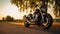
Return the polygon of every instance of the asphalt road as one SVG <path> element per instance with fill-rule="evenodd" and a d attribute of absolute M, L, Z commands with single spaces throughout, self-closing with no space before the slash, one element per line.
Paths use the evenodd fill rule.
<path fill-rule="evenodd" d="M 60 22 L 58 23 L 59 22 L 54 22 L 51 28 L 47 30 L 43 30 L 39 29 L 42 28 L 35 25 L 32 25 L 28 28 L 24 27 L 24 24 L 23 23 L 11 22 L 0 22 L 0 34 L 60 34 Z"/>

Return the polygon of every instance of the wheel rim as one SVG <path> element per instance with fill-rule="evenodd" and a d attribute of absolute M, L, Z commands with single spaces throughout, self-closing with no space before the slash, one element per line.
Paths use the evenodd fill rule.
<path fill-rule="evenodd" d="M 44 28 L 47 28 L 48 26 L 48 22 L 49 24 L 48 19 L 46 16 L 46 22 L 44 23 L 42 23 Z"/>

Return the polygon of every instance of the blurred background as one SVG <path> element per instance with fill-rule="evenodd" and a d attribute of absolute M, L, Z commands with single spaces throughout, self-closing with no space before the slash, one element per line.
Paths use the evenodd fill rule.
<path fill-rule="evenodd" d="M 34 2 L 40 6 L 40 4 L 41 6 L 43 2 L 40 0 L 0 0 L 0 20 L 4 20 L 9 16 L 10 17 L 14 17 L 11 19 L 18 20 L 22 20 L 24 15 L 26 15 L 30 13 L 33 13 L 35 9 L 35 5 L 31 3 L 33 3 Z M 60 0 L 42 0 L 44 1 L 48 1 L 48 2 L 47 6 L 48 4 L 47 8 L 47 12 L 50 14 L 52 14 L 50 15 L 54 18 L 52 19 L 60 19 Z"/>

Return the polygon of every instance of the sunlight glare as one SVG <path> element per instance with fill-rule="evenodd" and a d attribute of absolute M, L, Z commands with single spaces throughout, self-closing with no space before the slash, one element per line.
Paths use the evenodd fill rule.
<path fill-rule="evenodd" d="M 17 7 L 15 5 L 11 5 L 9 2 L 8 4 L 6 4 L 3 10 L 4 17 L 5 16 L 9 16 L 7 15 L 14 17 L 16 19 L 22 19 L 23 15 L 24 14 L 19 12 Z"/>

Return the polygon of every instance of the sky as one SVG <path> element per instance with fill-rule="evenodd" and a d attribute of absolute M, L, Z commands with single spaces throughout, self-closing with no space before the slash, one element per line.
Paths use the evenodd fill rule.
<path fill-rule="evenodd" d="M 19 12 L 17 7 L 16 6 L 11 4 L 10 1 L 11 0 L 0 0 L 0 20 L 4 17 L 8 16 L 8 15 L 15 18 L 16 19 L 22 19 L 22 13 Z"/>

